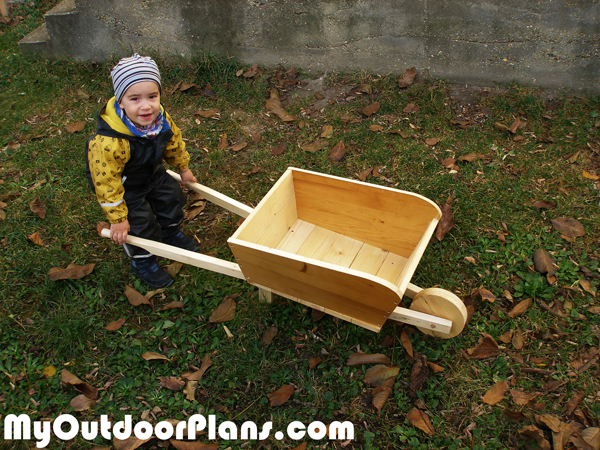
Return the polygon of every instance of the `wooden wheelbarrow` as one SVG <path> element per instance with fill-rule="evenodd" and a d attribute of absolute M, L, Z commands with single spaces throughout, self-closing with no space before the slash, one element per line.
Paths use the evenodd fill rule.
<path fill-rule="evenodd" d="M 188 183 L 188 187 L 200 193 L 208 200 L 246 219 L 228 241 L 237 263 L 216 258 L 129 235 L 126 243 L 141 247 L 156 255 L 226 275 L 242 279 L 259 288 L 259 297 L 270 302 L 272 292 L 378 333 L 387 319 L 414 325 L 424 333 L 443 338 L 450 338 L 460 334 L 466 322 L 467 312 L 462 301 L 453 293 L 438 288 L 422 289 L 409 283 L 442 214 L 436 203 L 418 194 L 293 168 L 289 168 L 254 209 L 197 183 Z M 409 309 L 398 306 L 405 294 L 413 300 Z M 109 237 L 109 230 L 104 229 L 101 236 Z M 181 181 L 178 174 L 168 171 L 175 178 Z"/>

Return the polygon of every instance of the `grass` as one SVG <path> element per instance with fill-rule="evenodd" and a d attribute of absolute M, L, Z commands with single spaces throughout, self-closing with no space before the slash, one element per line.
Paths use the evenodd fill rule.
<path fill-rule="evenodd" d="M 319 106 L 298 87 L 285 86 L 276 70 L 266 70 L 251 79 L 235 74 L 246 67 L 206 54 L 194 60 L 156 56 L 163 78 L 163 103 L 183 131 L 192 159 L 191 167 L 200 182 L 249 205 L 256 205 L 289 165 L 353 179 L 364 169 L 383 166 L 384 178 L 369 177 L 367 181 L 419 193 L 443 205 L 450 199 L 456 225 L 441 241 L 431 241 L 412 281 L 422 287 L 442 286 L 474 304 L 476 312 L 464 332 L 452 340 L 434 339 L 417 333 L 409 335 L 414 349 L 446 370 L 429 378 L 414 400 L 406 394 L 412 365 L 406 358 L 399 338 L 405 327 L 388 322 L 379 335 L 328 316 L 314 322 L 308 308 L 280 298 L 271 307 L 258 303 L 255 288 L 241 281 L 187 266 L 178 274 L 175 284 L 155 299 L 154 307 L 132 307 L 123 295 L 126 283 L 144 293 L 149 290 L 132 277 L 122 250 L 96 235 L 96 223 L 104 219 L 85 181 L 83 151 L 86 138 L 94 132 L 96 111 L 113 95 L 108 74 L 115 62 L 48 61 L 20 55 L 16 42 L 39 24 L 51 1 L 39 5 L 13 4 L 14 14 L 24 17 L 21 23 L 2 27 L 0 38 L 3 107 L 0 111 L 0 200 L 6 204 L 0 226 L 0 415 L 26 412 L 34 420 L 72 413 L 86 421 L 107 413 L 116 421 L 131 413 L 135 422 L 146 411 L 151 420 L 182 419 L 196 412 L 216 414 L 219 420 L 273 422 L 275 431 L 292 422 L 348 420 L 354 423 L 357 438 L 344 448 L 513 448 L 526 443 L 518 430 L 535 422 L 534 413 L 599 425 L 598 363 L 579 373 L 573 363 L 599 344 L 599 316 L 589 311 L 599 301 L 578 282 L 587 279 L 595 292 L 598 285 L 599 183 L 584 176 L 584 172 L 599 174 L 600 99 L 562 96 L 547 102 L 542 91 L 520 85 L 477 91 L 471 105 L 452 96 L 459 89 L 440 80 L 424 80 L 400 92 L 393 77 L 365 73 L 328 75 L 326 88 L 369 84 L 375 93 Z M 346 367 L 346 360 L 356 349 L 369 353 L 385 353 L 401 368 L 392 392 L 381 413 L 372 407 L 372 388 L 361 381 L 369 366 Z M 239 218 L 209 204 L 202 215 L 185 225 L 185 230 L 201 239 L 201 250 L 232 260 L 226 241 L 236 228 Z M 495 382 L 511 379 L 511 388 L 536 394 L 552 379 L 566 382 L 562 387 L 539 397 L 536 408 L 518 406 L 507 396 L 495 406 L 483 404 L 482 397 Z M 499 340 L 504 333 L 519 329 L 525 334 L 522 350 L 506 342 L 499 357 L 478 361 L 464 358 L 484 332 Z M 158 377 L 178 376 L 197 367 L 208 353 L 214 363 L 201 380 L 194 400 L 160 386 Z M 60 381 L 63 368 L 101 390 L 93 410 L 75 413 L 69 403 L 79 393 Z M 226 325 L 235 337 L 229 341 L 222 327 L 207 320 L 224 296 L 238 294 L 236 317 Z M 539 247 L 551 252 L 557 263 L 557 284 L 551 285 L 533 267 L 532 256 Z M 299 119 L 287 125 L 265 114 L 264 104 L 272 88 L 278 89 L 286 109 Z M 51 267 L 96 263 L 92 273 L 80 280 L 51 281 L 47 274 Z M 587 235 L 566 241 L 552 226 L 551 218 L 574 217 L 584 225 Z M 406 416 L 415 405 L 428 413 L 436 433 L 430 437 L 412 425 Z M 282 407 L 270 408 L 267 395 L 286 384 L 293 384 L 297 391 Z M 326 123 L 335 129 L 325 149 L 311 154 L 300 149 L 319 137 Z M 181 81 L 211 87 L 216 97 L 206 97 L 190 91 L 167 94 Z M 261 140 L 238 152 L 217 149 L 220 137 L 226 135 L 230 145 L 250 141 L 249 134 L 261 133 Z M 53 441 L 50 448 L 85 448 L 110 444 L 101 438 L 89 443 L 79 436 L 72 442 Z M 527 118 L 527 126 L 516 133 L 520 141 L 494 127 L 496 121 L 509 126 L 517 116 Z M 440 161 L 473 153 L 487 155 L 473 162 L 458 161 L 459 170 L 452 174 Z M 566 403 L 577 393 L 584 394 L 578 417 L 565 417 Z M 507 311 L 524 298 L 533 298 L 533 305 L 520 317 L 508 318 Z M 347 146 L 346 156 L 338 164 L 329 160 L 329 152 L 342 138 Z M 568 315 L 558 318 L 541 306 L 563 301 Z M 195 118 L 194 111 L 220 108 L 220 120 Z M 263 444 L 276 448 L 294 448 L 299 442 L 271 438 Z M 377 99 L 382 108 L 368 119 L 357 111 Z M 280 330 L 269 346 L 257 342 L 270 325 Z M 494 303 L 481 301 L 472 291 L 485 287 L 498 298 Z M 48 208 L 43 220 L 28 207 L 36 197 Z M 527 417 L 514 424 L 503 413 L 503 409 L 522 410 Z M 554 200 L 557 208 L 548 210 L 531 207 L 534 200 Z M 145 361 L 140 354 L 159 351 L 170 361 Z M 81 120 L 87 121 L 82 133 L 67 133 L 66 125 Z M 105 331 L 105 325 L 122 317 L 128 320 L 118 331 Z M 551 376 L 523 372 L 523 366 L 551 369 Z M 0 443 L 8 448 L 32 448 L 34 441 Z M 271 149 L 283 141 L 288 145 L 284 155 L 271 157 Z M 369 131 L 374 123 L 407 135 Z M 183 301 L 184 309 L 159 310 L 170 301 Z M 470 119 L 472 126 L 462 130 L 449 121 Z M 324 363 L 309 370 L 308 359 L 320 355 Z M 38 231 L 44 245 L 36 245 L 27 238 Z M 411 102 L 421 109 L 412 115 L 402 111 Z M 239 442 L 219 441 L 220 447 L 242 448 Z M 54 365 L 59 371 L 46 379 L 43 370 Z M 326 441 L 309 441 L 309 448 L 325 448 Z M 426 138 L 440 138 L 436 146 L 425 145 Z M 342 443 L 333 441 L 327 446 L 339 449 Z M 393 344 L 381 346 L 387 335 Z M 156 439 L 144 446 L 157 447 Z"/>

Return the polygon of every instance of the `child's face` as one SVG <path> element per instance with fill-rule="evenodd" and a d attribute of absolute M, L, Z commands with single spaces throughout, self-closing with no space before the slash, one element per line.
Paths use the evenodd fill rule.
<path fill-rule="evenodd" d="M 120 108 L 124 111 L 128 118 L 138 126 L 145 127 L 153 123 L 160 113 L 160 92 L 157 84 L 151 81 L 144 81 L 132 85 L 124 94 L 119 104 Z"/>

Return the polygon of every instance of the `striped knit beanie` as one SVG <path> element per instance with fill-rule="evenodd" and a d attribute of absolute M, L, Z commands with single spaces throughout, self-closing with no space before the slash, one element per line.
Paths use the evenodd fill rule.
<path fill-rule="evenodd" d="M 117 65 L 111 71 L 111 75 L 116 99 L 119 104 L 123 96 L 128 89 L 134 84 L 145 81 L 151 81 L 156 83 L 161 91 L 161 79 L 158 67 L 154 60 L 149 57 L 143 57 L 136 53 L 129 57 L 121 59 Z"/>

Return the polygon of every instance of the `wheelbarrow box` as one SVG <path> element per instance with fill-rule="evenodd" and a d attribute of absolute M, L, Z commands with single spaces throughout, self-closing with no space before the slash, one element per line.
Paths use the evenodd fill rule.
<path fill-rule="evenodd" d="M 293 168 L 289 168 L 228 240 L 229 245 L 246 280 L 250 283 L 374 331 L 378 332 L 400 302 L 441 216 L 441 211 L 435 203 L 420 195 L 395 189 Z"/>

